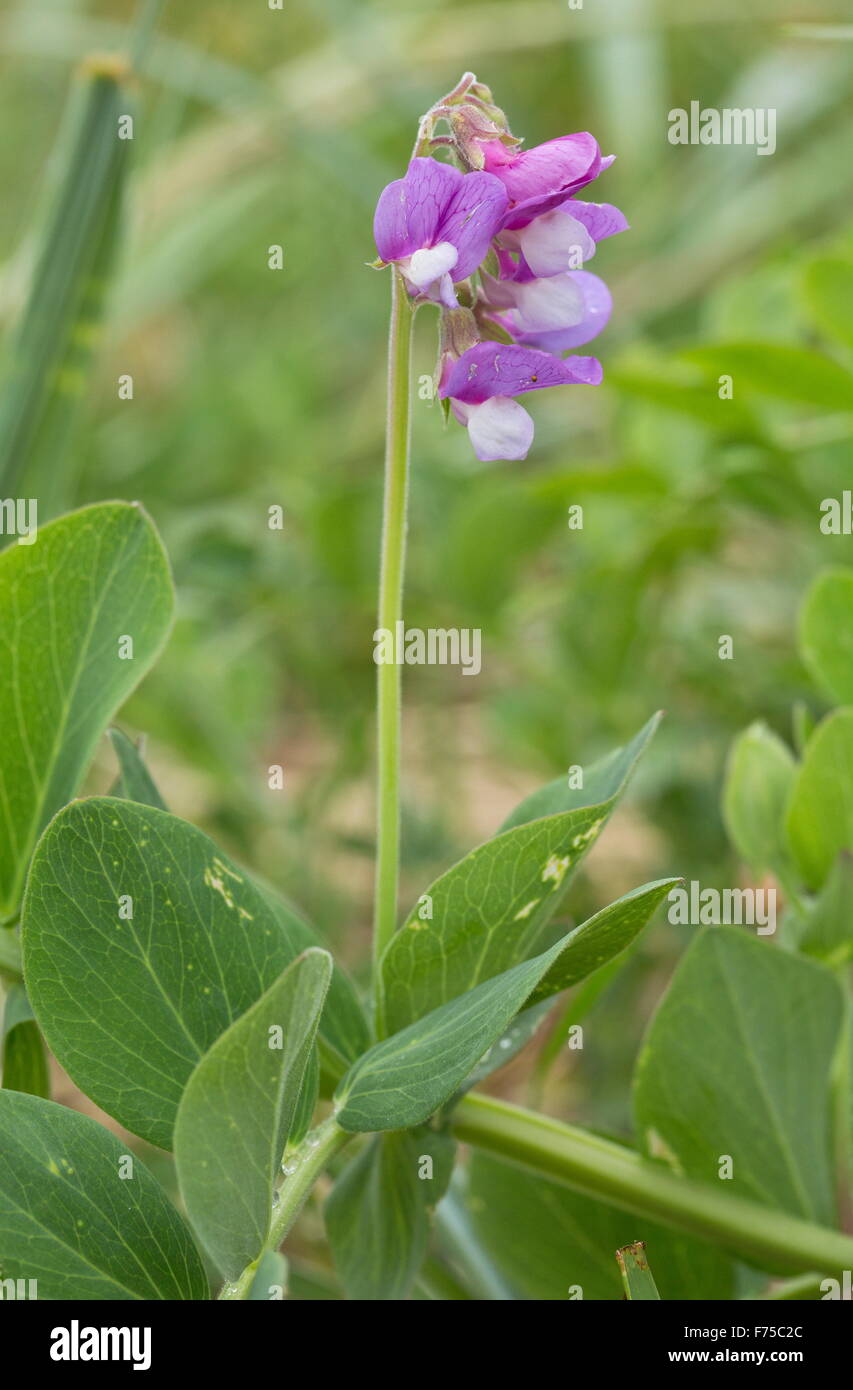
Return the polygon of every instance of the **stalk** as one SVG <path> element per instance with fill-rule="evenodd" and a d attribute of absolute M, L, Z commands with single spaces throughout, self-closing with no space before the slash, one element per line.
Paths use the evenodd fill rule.
<path fill-rule="evenodd" d="M 388 354 L 387 414 L 383 525 L 378 615 L 378 627 L 396 633 L 396 623 L 402 619 L 411 417 L 410 368 L 413 313 L 406 290 L 398 271 L 392 269 L 392 299 Z M 399 870 L 400 830 L 399 784 L 400 776 L 401 668 L 396 662 L 377 664 L 377 845 L 373 950 L 374 985 L 377 1034 L 381 1037 L 384 1031 L 379 962 L 396 928 Z"/>
<path fill-rule="evenodd" d="M 531 1171 L 557 1181 L 581 1193 L 708 1240 L 756 1266 L 791 1275 L 818 1271 L 836 1277 L 853 1267 L 853 1237 L 680 1177 L 660 1164 L 622 1146 L 557 1121 L 480 1094 L 466 1095 L 455 1110 L 453 1129 L 458 1139 L 514 1162 Z"/>
<path fill-rule="evenodd" d="M 247 1300 L 258 1264 L 263 1254 L 270 1250 L 277 1250 L 291 1229 L 316 1181 L 332 1157 L 354 1136 L 339 1127 L 332 1116 L 308 1134 L 299 1148 L 289 1157 L 296 1170 L 284 1179 L 278 1193 L 278 1201 L 270 1227 L 266 1243 L 256 1260 L 246 1267 L 235 1282 L 224 1286 L 218 1297 L 224 1301 Z"/>

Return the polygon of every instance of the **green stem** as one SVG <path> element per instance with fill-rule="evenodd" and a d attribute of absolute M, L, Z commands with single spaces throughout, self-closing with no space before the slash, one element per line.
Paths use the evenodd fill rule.
<path fill-rule="evenodd" d="M 279 1199 L 264 1248 L 253 1262 L 245 1268 L 234 1283 L 225 1285 L 219 1296 L 221 1300 L 246 1300 L 261 1256 L 268 1250 L 276 1250 L 287 1236 L 312 1188 L 331 1158 L 354 1136 L 339 1127 L 332 1116 L 308 1134 L 299 1148 L 289 1157 L 296 1170 L 284 1179 L 278 1194 Z"/>
<path fill-rule="evenodd" d="M 395 635 L 397 622 L 402 618 L 410 437 L 410 367 L 413 312 L 401 276 L 392 268 L 392 303 L 389 339 L 384 509 L 378 615 L 378 627 Z M 373 950 L 375 1000 L 378 1036 L 383 1034 L 382 1006 L 379 961 L 396 928 L 398 890 L 400 829 L 399 786 L 401 711 L 401 668 L 395 661 L 377 664 L 378 767 L 377 772 L 377 845 Z"/>
<path fill-rule="evenodd" d="M 792 1274 L 819 1271 L 835 1276 L 853 1267 L 853 1238 L 838 1232 L 679 1177 L 662 1165 L 619 1145 L 564 1124 L 480 1094 L 465 1096 L 454 1113 L 453 1129 L 458 1139 L 510 1160 L 584 1194 L 711 1241 L 759 1267 Z"/>

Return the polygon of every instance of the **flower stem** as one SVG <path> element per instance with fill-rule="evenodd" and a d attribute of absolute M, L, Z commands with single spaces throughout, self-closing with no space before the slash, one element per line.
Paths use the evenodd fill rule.
<path fill-rule="evenodd" d="M 402 617 L 410 438 L 410 366 L 413 313 L 404 284 L 396 270 L 392 270 L 392 303 L 389 339 L 384 506 L 378 615 L 378 627 L 395 637 L 397 623 Z M 383 1036 L 381 984 L 379 973 L 379 961 L 396 928 L 399 868 L 400 824 L 399 791 L 401 707 L 401 669 L 394 661 L 377 664 L 378 767 L 377 772 L 377 844 L 373 954 L 377 1034 Z"/>
<path fill-rule="evenodd" d="M 261 1255 L 267 1251 L 278 1249 L 292 1227 L 308 1195 L 328 1162 L 354 1135 L 341 1129 L 332 1115 L 307 1135 L 301 1146 L 290 1156 L 296 1170 L 286 1177 L 279 1190 L 279 1198 L 264 1249 L 252 1263 L 246 1267 L 234 1283 L 226 1285 L 218 1297 L 222 1300 L 245 1300 L 248 1296 Z"/>
<path fill-rule="evenodd" d="M 791 1274 L 819 1271 L 835 1277 L 853 1266 L 853 1237 L 680 1177 L 661 1164 L 649 1160 L 632 1150 L 579 1129 L 478 1093 L 465 1096 L 454 1113 L 453 1128 L 457 1138 L 562 1183 L 578 1192 L 711 1241 L 759 1267 Z"/>

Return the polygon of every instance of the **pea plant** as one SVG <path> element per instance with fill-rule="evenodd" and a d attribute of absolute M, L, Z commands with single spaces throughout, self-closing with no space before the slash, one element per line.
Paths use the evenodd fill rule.
<path fill-rule="evenodd" d="M 817 723 L 798 710 L 792 747 L 761 724 L 746 730 L 732 751 L 724 793 L 725 820 L 753 887 L 736 890 L 740 909 L 759 891 L 781 895 L 784 912 L 725 914 L 713 889 L 671 877 L 642 884 L 578 924 L 569 914 L 572 882 L 653 744 L 657 714 L 623 747 L 532 792 L 488 839 L 439 876 L 399 915 L 401 665 L 417 663 L 428 635 L 404 628 L 403 593 L 410 441 L 412 323 L 423 308 L 439 317 L 434 396 L 467 433 L 479 461 L 524 459 L 533 443 L 533 421 L 516 397 L 551 386 L 596 386 L 603 374 L 596 358 L 574 354 L 605 325 L 612 305 L 605 282 L 584 268 L 601 241 L 628 228 L 619 209 L 577 197 L 610 166 L 591 134 L 568 134 L 526 151 L 484 85 L 469 74 L 422 119 L 409 169 L 381 193 L 375 216 L 376 263 L 391 284 L 385 503 L 377 632 L 377 844 L 372 972 L 365 998 L 288 899 L 165 805 L 139 747 L 111 721 L 167 642 L 174 604 L 168 557 L 143 508 L 115 500 L 70 512 L 0 553 L 0 817 L 0 970 L 5 988 L 0 1134 L 0 1277 L 4 1298 L 226 1300 L 285 1298 L 289 1274 L 281 1249 L 305 1204 L 324 1193 L 324 1229 L 340 1287 L 348 1298 L 708 1298 L 838 1296 L 853 1262 L 850 1222 L 851 1038 L 847 981 L 853 949 L 849 910 L 853 829 L 853 571 L 822 574 L 803 606 L 800 645 L 821 694 L 842 704 Z M 635 1147 L 497 1099 L 477 1088 L 553 1022 L 546 1049 L 573 1034 L 662 904 L 691 939 L 643 1040 L 634 1079 Z M 49 1099 L 48 1048 L 84 1095 L 115 1123 L 110 1127 Z M 117 766 L 108 795 L 77 796 L 105 731 Z M 555 1000 L 577 986 L 554 1022 Z M 149 1171 L 134 1140 L 152 1146 Z"/>

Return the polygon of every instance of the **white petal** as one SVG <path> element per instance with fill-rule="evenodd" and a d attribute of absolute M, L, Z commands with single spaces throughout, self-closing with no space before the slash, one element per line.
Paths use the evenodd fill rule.
<path fill-rule="evenodd" d="M 580 290 L 569 273 L 515 285 L 515 297 L 520 329 L 526 332 L 542 332 L 568 328 L 580 323 L 584 315 L 584 300 Z"/>
<path fill-rule="evenodd" d="M 441 242 L 434 247 L 416 251 L 408 259 L 408 263 L 404 268 L 405 276 L 415 287 L 423 292 L 453 269 L 458 259 L 458 249 L 449 242 Z"/>
<path fill-rule="evenodd" d="M 477 457 L 482 461 L 509 460 L 520 460 L 526 457 L 534 436 L 534 422 L 526 410 L 513 399 L 508 397 L 494 397 L 481 404 L 466 404 L 469 437 Z"/>
<path fill-rule="evenodd" d="M 536 218 L 527 226 L 516 232 L 520 247 L 531 270 L 538 276 L 552 276 L 573 269 L 581 269 L 581 264 L 595 254 L 595 243 L 582 223 L 560 208 Z"/>

